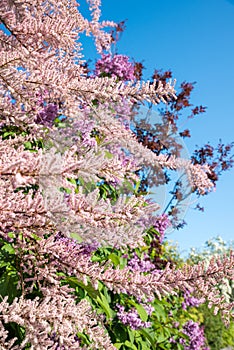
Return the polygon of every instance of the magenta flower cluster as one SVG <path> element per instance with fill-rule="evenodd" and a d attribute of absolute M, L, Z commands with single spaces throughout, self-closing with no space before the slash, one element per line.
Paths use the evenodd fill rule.
<path fill-rule="evenodd" d="M 188 307 L 197 307 L 201 304 L 203 303 L 203 299 L 198 299 L 191 295 L 192 294 L 188 291 L 184 292 L 184 301 L 182 303 L 182 307 L 185 311 L 187 308 Z"/>
<path fill-rule="evenodd" d="M 164 238 L 166 229 L 171 226 L 171 223 L 167 215 L 168 214 L 162 214 L 162 215 L 146 217 L 143 220 L 142 218 L 140 224 L 144 226 L 145 228 L 152 227 L 159 233 L 158 237 L 157 238 L 161 244 Z M 149 204 L 151 204 L 151 200 L 148 200 Z"/>
<path fill-rule="evenodd" d="M 36 124 L 40 124 L 50 127 L 54 126 L 53 125 L 53 123 L 58 114 L 58 108 L 56 104 L 49 103 L 48 105 L 44 106 L 42 110 L 37 114 L 37 117 L 35 121 Z"/>
<path fill-rule="evenodd" d="M 88 148 L 92 147 L 95 149 L 97 145 L 97 143 L 95 139 L 95 137 L 92 137 L 92 133 L 94 129 L 94 123 L 89 117 L 90 110 L 86 107 L 81 109 L 83 116 L 83 118 L 81 118 L 73 122 L 72 126 L 63 133 L 67 132 L 66 136 L 71 137 L 75 141 L 83 140 L 82 141 L 82 147 L 86 147 Z M 75 136 L 78 130 L 80 136 Z"/>
<path fill-rule="evenodd" d="M 133 256 L 128 262 L 128 266 L 131 271 L 148 272 L 155 268 L 155 266 L 150 260 L 147 254 L 144 254 L 143 258 L 141 260 L 138 256 L 134 251 Z"/>
<path fill-rule="evenodd" d="M 118 78 L 122 80 L 133 80 L 135 79 L 134 72 L 134 65 L 130 62 L 129 61 L 129 57 L 124 55 L 119 55 L 103 54 L 101 58 L 96 62 L 95 71 L 95 76 L 109 76 Z"/>
<path fill-rule="evenodd" d="M 190 320 L 185 323 L 183 327 L 182 332 L 189 337 L 189 342 L 188 340 L 187 342 L 185 338 L 179 338 L 179 340 L 177 340 L 173 337 L 169 339 L 170 342 L 175 344 L 178 343 L 184 346 L 184 350 L 210 350 L 210 348 L 205 345 L 205 339 L 203 326 L 202 328 L 198 323 L 191 320 Z M 174 325 L 175 329 L 179 327 L 179 323 L 175 321 Z"/>
<path fill-rule="evenodd" d="M 198 323 L 191 320 L 187 322 L 186 322 L 184 326 L 183 327 L 183 333 L 187 335 L 189 337 L 190 341 L 189 345 L 185 345 L 184 349 L 187 350 L 210 350 L 206 347 L 205 346 L 205 341 L 204 330 Z"/>
<path fill-rule="evenodd" d="M 125 325 L 129 325 L 131 329 L 138 330 L 136 329 L 144 328 L 148 328 L 151 326 L 151 322 L 144 322 L 141 320 L 139 315 L 136 309 L 135 308 L 131 308 L 129 311 L 125 311 L 124 308 L 124 306 L 117 304 L 118 312 L 117 311 L 117 316 L 121 322 Z M 153 309 L 151 306 L 148 308 L 145 307 L 146 312 L 149 314 L 147 315 L 151 315 Z"/>
<path fill-rule="evenodd" d="M 55 239 L 57 243 L 61 242 L 61 243 L 66 245 L 67 249 L 67 251 L 71 251 L 71 252 L 75 250 L 80 254 L 87 255 L 87 256 L 90 255 L 100 247 L 100 243 L 95 241 L 91 243 L 81 242 L 83 243 L 78 243 L 75 239 L 67 237 L 66 237 L 62 234 L 60 232 L 56 235 Z"/>
<path fill-rule="evenodd" d="M 165 214 L 162 215 L 157 217 L 157 218 L 153 224 L 153 225 L 156 231 L 157 230 L 160 235 L 160 241 L 162 241 L 163 240 L 166 229 L 171 225 L 170 220 L 169 220 L 167 215 Z"/>

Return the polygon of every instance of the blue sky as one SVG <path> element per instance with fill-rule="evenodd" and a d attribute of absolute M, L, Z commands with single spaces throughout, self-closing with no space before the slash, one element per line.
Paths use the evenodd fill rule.
<path fill-rule="evenodd" d="M 234 113 L 233 109 L 234 95 L 234 0 L 147 0 L 143 1 L 131 0 L 102 0 L 102 19 L 111 19 L 115 21 L 127 20 L 127 27 L 117 47 L 118 53 L 126 54 L 138 61 L 142 61 L 146 68 L 144 72 L 145 78 L 150 77 L 154 69 L 171 69 L 179 85 L 181 81 L 197 82 L 195 90 L 192 96 L 192 103 L 207 106 L 207 112 L 188 124 L 193 137 L 185 143 L 191 153 L 196 144 L 201 145 L 209 142 L 215 146 L 221 137 L 224 143 L 234 142 Z M 222 175 L 218 183 L 216 192 L 205 197 L 201 202 L 205 207 L 204 213 L 192 210 L 188 211 L 185 218 L 188 224 L 184 229 L 170 234 L 167 238 L 179 241 L 180 252 L 184 252 L 193 246 L 200 247 L 209 238 L 220 234 L 224 240 L 234 240 L 234 169 Z M 91 47 L 85 52 L 93 59 L 93 52 Z"/>

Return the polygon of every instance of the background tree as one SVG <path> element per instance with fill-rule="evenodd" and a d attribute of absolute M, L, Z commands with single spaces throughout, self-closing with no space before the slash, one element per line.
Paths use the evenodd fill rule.
<path fill-rule="evenodd" d="M 191 102 L 191 94 L 196 83 L 181 82 L 176 98 L 168 100 L 166 106 L 159 105 L 157 110 L 161 118 L 154 124 L 149 120 L 148 116 L 142 119 L 134 119 L 135 132 L 139 141 L 154 152 L 156 154 L 174 155 L 180 158 L 183 147 L 178 137 L 185 138 L 191 137 L 191 131 L 188 129 L 180 130 L 180 124 L 184 125 L 190 120 L 207 111 L 205 106 L 193 106 Z M 209 170 L 207 173 L 208 178 L 216 185 L 219 178 L 222 173 L 230 169 L 233 165 L 233 143 L 224 145 L 220 139 L 219 144 L 214 147 L 208 143 L 201 147 L 194 150 L 191 159 L 192 163 L 202 165 L 209 164 Z M 175 182 L 171 184 L 171 198 L 164 208 L 164 212 L 168 214 L 174 227 L 178 229 L 183 227 L 186 222 L 181 217 L 181 211 L 187 198 L 194 192 L 198 198 L 201 194 L 197 192 L 196 188 L 190 187 L 184 180 L 185 174 L 181 174 Z M 144 193 L 151 189 L 156 184 L 160 185 L 164 184 L 168 184 L 174 181 L 171 177 L 168 169 L 164 170 L 160 177 L 158 176 L 159 170 L 149 165 L 150 166 L 140 170 L 142 180 L 138 191 Z M 156 70 L 151 78 L 162 82 L 164 85 L 173 78 L 171 71 L 164 71 Z M 136 66 L 139 76 L 142 76 L 141 67 Z M 198 203 L 196 208 L 202 211 L 205 210 Z"/>

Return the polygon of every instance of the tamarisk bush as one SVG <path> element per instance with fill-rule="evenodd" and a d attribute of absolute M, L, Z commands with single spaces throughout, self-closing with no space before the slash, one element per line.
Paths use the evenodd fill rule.
<path fill-rule="evenodd" d="M 136 349 L 165 348 L 163 344 L 167 341 L 167 348 L 173 348 L 177 338 L 184 337 L 176 327 L 165 329 L 158 327 L 174 314 L 172 309 L 169 316 L 170 303 L 182 293 L 192 292 L 194 297 L 205 300 L 215 307 L 215 312 L 220 311 L 227 324 L 233 309 L 233 303 L 226 302 L 217 286 L 226 278 L 233 279 L 233 254 L 210 260 L 208 264 L 200 263 L 180 267 L 162 258 L 163 252 L 157 254 L 164 232 L 159 232 L 165 219 L 157 215 L 158 204 L 148 200 L 137 191 L 141 181 L 138 171 L 145 165 L 174 170 L 185 170 L 192 188 L 202 195 L 210 191 L 214 186 L 208 175 L 210 170 L 208 165 L 193 163 L 173 155 L 156 154 L 142 144 L 127 123 L 128 115 L 122 116 L 121 107 L 147 101 L 153 104 L 164 103 L 176 98 L 174 83 L 157 80 L 144 82 L 138 81 L 126 58 L 109 60 L 107 53 L 113 41 L 113 30 L 118 30 L 118 25 L 110 21 L 100 21 L 100 0 L 88 0 L 91 20 L 83 17 L 75 0 L 40 1 L 36 0 L 2 0 L 0 6 L 0 44 L 1 48 L 0 67 L 0 121 L 1 129 L 0 152 L 0 233 L 1 237 L 0 324 L 0 349 Z M 102 74 L 97 70 L 92 76 L 88 75 L 80 38 L 81 34 L 93 37 L 97 52 L 118 71 Z M 119 66 L 123 62 L 128 68 L 130 73 L 118 78 Z M 178 346 L 178 350 L 188 346 L 188 335 Z M 126 313 L 130 319 L 121 323 L 123 316 L 123 306 L 127 306 Z M 145 250 L 144 260 L 149 262 L 144 270 L 140 255 Z M 136 253 L 141 260 L 137 267 L 133 261 Z"/>

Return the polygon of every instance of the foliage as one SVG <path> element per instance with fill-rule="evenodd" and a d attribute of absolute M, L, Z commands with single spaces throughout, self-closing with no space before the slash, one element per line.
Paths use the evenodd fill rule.
<path fill-rule="evenodd" d="M 217 350 L 225 348 L 229 346 L 234 346 L 234 324 L 233 320 L 227 328 L 224 324 L 219 314 L 215 316 L 214 317 L 213 310 L 208 308 L 206 303 L 205 305 L 200 306 L 199 310 L 203 315 L 203 321 L 202 323 L 204 327 L 204 332 L 208 343 L 211 350 Z"/>

